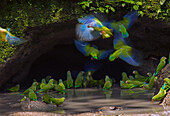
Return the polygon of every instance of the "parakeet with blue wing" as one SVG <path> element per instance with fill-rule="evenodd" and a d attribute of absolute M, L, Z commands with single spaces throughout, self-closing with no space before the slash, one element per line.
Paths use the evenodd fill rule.
<path fill-rule="evenodd" d="M 123 60 L 129 64 L 132 65 L 136 66 L 140 66 L 141 64 L 141 57 L 136 57 L 140 55 L 135 49 L 128 45 L 128 44 L 124 39 L 122 36 L 123 35 L 119 32 L 120 33 L 115 33 L 115 34 L 113 42 L 114 48 L 116 51 L 109 56 L 109 60 L 112 61 L 113 61 L 117 58 L 119 58 Z"/>
<path fill-rule="evenodd" d="M 123 20 L 117 21 L 114 20 L 106 23 L 104 25 L 110 29 L 112 29 L 115 35 L 115 33 L 117 33 L 121 32 L 121 33 L 124 39 L 125 38 L 129 37 L 129 35 L 127 31 L 127 29 L 128 29 L 134 24 L 137 19 L 139 14 L 138 13 L 138 12 L 134 10 L 135 11 L 132 11 L 127 14 L 123 17 Z"/>
<path fill-rule="evenodd" d="M 112 33 L 112 29 L 110 29 L 103 25 L 101 21 L 92 15 L 91 15 L 81 18 L 78 19 L 79 24 L 77 24 L 76 29 L 76 34 L 78 38 L 78 40 L 83 41 L 92 41 L 97 39 L 102 36 L 102 38 L 108 38 L 112 36 L 113 35 Z"/>
<path fill-rule="evenodd" d="M 76 40 L 74 40 L 75 45 L 78 50 L 85 56 L 91 56 L 92 59 L 101 60 L 108 58 L 111 53 L 113 53 L 114 49 L 106 50 L 100 50 L 96 47 L 98 46 L 92 45 L 89 43 Z"/>
<path fill-rule="evenodd" d="M 1 40 L 7 42 L 11 45 L 19 45 L 26 42 L 26 40 L 21 39 L 13 35 L 8 31 L 10 31 L 9 27 L 7 30 L 2 28 L 0 28 L 0 34 Z"/>

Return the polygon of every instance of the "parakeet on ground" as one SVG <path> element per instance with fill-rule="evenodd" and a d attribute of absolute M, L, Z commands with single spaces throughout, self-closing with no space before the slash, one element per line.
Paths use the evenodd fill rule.
<path fill-rule="evenodd" d="M 103 87 L 103 90 L 107 90 L 111 89 L 112 85 L 112 84 L 111 80 L 108 75 L 106 75 L 105 79 L 105 83 Z"/>
<path fill-rule="evenodd" d="M 29 89 L 29 91 L 28 96 L 30 100 L 38 101 L 37 100 L 37 96 L 33 90 L 31 89 Z"/>
<path fill-rule="evenodd" d="M 71 71 L 69 69 L 67 72 L 67 88 L 72 88 L 73 86 L 73 80 L 71 75 Z"/>
<path fill-rule="evenodd" d="M 20 88 L 20 85 L 18 83 L 17 85 L 10 88 L 8 90 L 12 92 L 18 92 Z"/>
<path fill-rule="evenodd" d="M 102 22 L 92 15 L 91 15 L 81 18 L 78 19 L 79 24 L 77 24 L 76 29 L 76 34 L 79 40 L 82 41 L 92 41 L 96 39 L 97 39 L 102 36 L 104 38 L 109 38 L 113 35 L 112 33 L 112 29 L 109 29 L 105 26 L 104 26 Z"/>
<path fill-rule="evenodd" d="M 147 73 L 147 74 L 150 78 L 150 79 L 149 83 L 144 85 L 143 88 L 148 90 L 152 90 L 154 86 L 155 80 L 156 80 L 155 75 L 154 77 L 151 73 Z"/>
<path fill-rule="evenodd" d="M 76 40 L 74 40 L 74 42 L 76 46 L 77 49 L 85 56 L 90 56 L 93 58 L 91 59 L 102 60 L 108 58 L 111 53 L 113 53 L 114 50 L 113 49 L 107 50 L 100 50 L 96 47 L 98 46 L 92 45 L 89 43 Z"/>
<path fill-rule="evenodd" d="M 23 95 L 27 95 L 29 93 L 29 89 L 33 89 L 31 90 L 36 91 L 37 89 L 38 82 L 33 82 L 31 86 L 22 93 L 20 94 Z"/>
<path fill-rule="evenodd" d="M 120 87 L 123 89 L 130 89 L 136 87 L 136 85 L 132 84 L 128 84 L 122 81 L 120 81 Z"/>
<path fill-rule="evenodd" d="M 26 100 L 27 98 L 25 95 L 20 101 L 22 102 Z"/>
<path fill-rule="evenodd" d="M 51 101 L 50 102 L 50 97 L 46 92 L 42 98 L 42 101 L 49 104 Z"/>
<path fill-rule="evenodd" d="M 75 88 L 82 88 L 83 81 L 85 72 L 84 71 L 80 71 L 77 76 L 75 82 Z"/>
<path fill-rule="evenodd" d="M 65 86 L 62 81 L 62 79 L 59 79 L 59 84 L 57 86 L 55 83 L 55 90 L 60 93 L 65 94 L 66 93 Z"/>
<path fill-rule="evenodd" d="M 51 98 L 49 99 L 53 102 L 52 103 L 58 106 L 64 103 L 65 99 L 64 97 L 60 98 Z"/>
<path fill-rule="evenodd" d="M 130 79 L 128 78 L 126 72 L 122 72 L 122 81 L 126 82 L 126 81 Z"/>
<path fill-rule="evenodd" d="M 136 86 L 137 87 L 143 87 L 145 84 L 145 82 L 141 82 L 136 80 L 128 80 L 124 83 L 131 84 L 132 84 Z"/>
<path fill-rule="evenodd" d="M 54 85 L 53 83 L 54 79 L 51 79 L 47 82 L 49 83 L 43 86 L 42 87 L 38 92 L 38 93 L 50 91 L 48 90 L 53 89 Z"/>

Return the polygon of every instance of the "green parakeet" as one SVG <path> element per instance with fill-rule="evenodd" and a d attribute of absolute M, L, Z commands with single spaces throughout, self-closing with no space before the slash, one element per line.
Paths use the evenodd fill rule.
<path fill-rule="evenodd" d="M 68 71 L 67 72 L 67 88 L 72 88 L 73 86 L 73 81 L 70 70 Z"/>
<path fill-rule="evenodd" d="M 170 64 L 170 52 L 169 55 L 168 61 Z"/>
<path fill-rule="evenodd" d="M 20 101 L 22 102 L 26 100 L 27 98 L 25 95 Z"/>
<path fill-rule="evenodd" d="M 120 81 L 120 87 L 123 89 L 130 89 L 136 87 L 136 85 L 132 84 L 128 84 L 122 81 Z"/>
<path fill-rule="evenodd" d="M 104 38 L 109 38 L 113 35 L 111 31 L 113 30 L 111 29 L 110 29 L 103 25 L 103 23 L 98 19 L 92 15 L 91 15 L 81 18 L 78 19 L 79 24 L 76 25 L 76 34 L 79 40 L 82 41 L 92 41 L 96 39 L 97 39 L 102 36 Z"/>
<path fill-rule="evenodd" d="M 105 80 L 104 79 L 100 79 L 98 82 L 98 84 L 100 88 L 104 86 L 105 82 Z"/>
<path fill-rule="evenodd" d="M 111 89 L 112 85 L 112 82 L 108 75 L 106 75 L 105 79 L 105 83 L 103 87 L 103 90 L 107 90 Z"/>
<path fill-rule="evenodd" d="M 48 76 L 45 77 L 46 82 L 48 83 L 49 81 L 52 77 L 48 75 Z"/>
<path fill-rule="evenodd" d="M 33 90 L 31 89 L 29 89 L 29 91 L 28 96 L 30 100 L 38 101 L 37 100 L 37 96 Z"/>
<path fill-rule="evenodd" d="M 148 75 L 150 79 L 149 83 L 144 85 L 143 88 L 148 90 L 152 90 L 154 86 L 155 80 L 156 80 L 155 76 L 150 73 L 147 73 L 147 75 Z"/>
<path fill-rule="evenodd" d="M 42 101 L 49 104 L 51 101 L 50 102 L 50 97 L 46 92 L 42 98 Z"/>
<path fill-rule="evenodd" d="M 154 76 L 158 74 L 164 67 L 166 63 L 166 59 L 168 58 L 165 57 L 161 57 L 160 61 L 158 65 L 154 74 Z"/>
<path fill-rule="evenodd" d="M 46 80 L 43 78 L 41 81 L 40 88 L 41 90 L 43 86 L 46 85 Z"/>
<path fill-rule="evenodd" d="M 128 84 L 132 84 L 136 86 L 137 87 L 143 87 L 145 83 L 146 82 L 142 82 L 134 80 L 127 80 L 126 83 Z"/>
<path fill-rule="evenodd" d="M 100 50 L 96 47 L 98 46 L 96 46 L 92 44 L 92 45 L 89 43 L 76 40 L 74 40 L 75 45 L 78 50 L 85 56 L 91 56 L 91 59 L 102 60 L 108 58 L 111 53 L 113 53 L 114 49 L 104 50 Z"/>
<path fill-rule="evenodd" d="M 126 82 L 126 81 L 130 79 L 128 78 L 126 72 L 122 72 L 122 81 Z"/>
<path fill-rule="evenodd" d="M 164 82 L 168 83 L 166 84 L 170 86 L 170 79 L 168 78 L 164 78 Z"/>
<path fill-rule="evenodd" d="M 62 79 L 59 79 L 59 84 L 57 86 L 55 83 L 55 90 L 60 93 L 65 94 L 66 93 L 65 86 L 62 81 Z"/>
<path fill-rule="evenodd" d="M 37 89 L 38 82 L 33 82 L 31 86 L 22 93 L 20 94 L 23 95 L 27 95 L 29 93 L 29 89 L 33 89 L 31 90 L 36 91 Z"/>
<path fill-rule="evenodd" d="M 54 88 L 54 84 L 53 83 L 54 79 L 50 79 L 48 82 L 48 84 L 42 86 L 42 87 L 38 92 L 38 93 L 45 92 L 49 91 L 49 90 Z"/>
<path fill-rule="evenodd" d="M 154 101 L 158 101 L 163 99 L 164 98 L 166 94 L 166 89 L 165 91 L 163 87 L 161 87 L 158 93 L 157 95 L 156 93 L 156 95 L 152 97 L 152 103 Z M 163 84 L 163 86 L 164 86 L 164 85 Z"/>
<path fill-rule="evenodd" d="M 51 98 L 49 99 L 53 102 L 52 103 L 58 106 L 64 103 L 65 99 L 64 97 L 60 98 Z"/>
<path fill-rule="evenodd" d="M 17 85 L 10 88 L 8 90 L 12 92 L 18 92 L 20 88 L 20 85 L 18 83 Z"/>
<path fill-rule="evenodd" d="M 135 78 L 131 75 L 129 75 L 129 79 L 132 80 Z"/>
<path fill-rule="evenodd" d="M 77 76 L 75 82 L 75 88 L 82 88 L 83 81 L 85 72 L 84 71 L 80 71 Z"/>

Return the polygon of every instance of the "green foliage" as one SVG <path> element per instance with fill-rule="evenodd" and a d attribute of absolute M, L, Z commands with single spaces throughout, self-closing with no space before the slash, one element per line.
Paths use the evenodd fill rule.
<path fill-rule="evenodd" d="M 2 63 L 6 62 L 7 58 L 11 57 L 14 53 L 16 49 L 16 47 L 10 45 L 9 43 L 0 41 L 0 63 Z"/>
<path fill-rule="evenodd" d="M 141 16 L 145 15 L 149 17 L 149 18 L 162 19 L 167 19 L 165 20 L 169 21 L 169 17 L 170 17 L 169 13 L 170 7 L 170 1 L 166 0 L 99 0 L 86 0 L 88 1 L 83 1 L 78 3 L 86 13 L 92 12 L 96 13 L 98 12 L 110 14 L 108 13 L 113 12 L 111 13 L 115 12 L 115 14 L 117 9 L 117 11 L 120 10 L 138 10 L 138 11 Z"/>

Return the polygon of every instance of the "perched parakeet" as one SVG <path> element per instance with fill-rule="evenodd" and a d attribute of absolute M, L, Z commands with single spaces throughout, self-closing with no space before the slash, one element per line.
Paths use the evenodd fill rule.
<path fill-rule="evenodd" d="M 127 38 L 129 35 L 127 31 L 127 29 L 128 29 L 134 24 L 137 19 L 139 14 L 138 13 L 138 12 L 134 10 L 135 11 L 132 11 L 127 14 L 123 17 L 123 20 L 117 21 L 113 21 L 115 20 L 105 23 L 104 25 L 110 29 L 112 29 L 115 35 L 115 33 L 117 33 L 121 32 L 121 33 L 123 37 L 123 38 Z"/>
<path fill-rule="evenodd" d="M 126 81 L 130 79 L 128 78 L 126 72 L 122 72 L 122 81 L 126 82 Z"/>
<path fill-rule="evenodd" d="M 168 83 L 166 84 L 170 86 L 170 79 L 168 78 L 164 78 L 164 82 Z"/>
<path fill-rule="evenodd" d="M 30 100 L 38 101 L 37 100 L 37 96 L 33 90 L 31 89 L 29 89 L 29 91 L 28 96 Z"/>
<path fill-rule="evenodd" d="M 114 48 L 116 51 L 109 56 L 109 60 L 112 61 L 113 61 L 117 58 L 119 58 L 123 60 L 129 64 L 132 65 L 136 66 L 140 66 L 141 65 L 141 61 L 142 57 L 137 57 L 140 56 L 140 53 L 135 50 L 135 49 L 128 45 L 126 41 L 123 38 L 121 34 L 122 33 L 116 33 L 115 35 L 114 33 L 114 38 L 113 42 Z"/>
<path fill-rule="evenodd" d="M 11 45 L 18 45 L 23 43 L 27 41 L 22 39 L 21 39 L 17 37 L 16 37 L 9 32 L 10 29 L 8 28 L 7 30 L 2 28 L 0 28 L 0 34 L 1 40 L 7 42 Z"/>
<path fill-rule="evenodd" d="M 58 106 L 64 103 L 65 99 L 65 97 L 61 97 L 63 98 L 51 98 L 49 99 L 53 102 L 52 103 Z"/>
<path fill-rule="evenodd" d="M 105 83 L 103 87 L 103 90 L 107 90 L 111 89 L 112 85 L 112 84 L 111 80 L 108 75 L 106 75 L 105 79 Z"/>
<path fill-rule="evenodd" d="M 164 67 L 166 63 L 166 60 L 167 58 L 163 56 L 163 58 L 162 56 L 158 65 L 154 74 L 154 76 L 158 74 Z"/>
<path fill-rule="evenodd" d="M 66 93 L 65 86 L 63 83 L 62 79 L 59 79 L 59 84 L 57 86 L 55 83 L 55 90 L 60 93 L 65 94 Z"/>
<path fill-rule="evenodd" d="M 152 90 L 154 86 L 155 80 L 156 80 L 155 76 L 150 73 L 147 73 L 147 75 L 148 75 L 150 79 L 149 83 L 144 85 L 143 88 L 148 90 Z"/>
<path fill-rule="evenodd" d="M 91 56 L 93 60 L 94 59 L 101 60 L 108 58 L 111 53 L 113 53 L 114 50 L 113 49 L 107 50 L 100 50 L 96 47 L 98 46 L 92 45 L 89 43 L 76 40 L 74 40 L 75 45 L 78 50 L 85 56 Z"/>
<path fill-rule="evenodd" d="M 166 94 L 166 89 L 165 91 L 163 87 L 161 87 L 158 93 L 157 95 L 156 93 L 156 95 L 152 97 L 152 103 L 154 101 L 158 101 L 163 99 L 164 98 Z M 164 86 L 164 85 L 163 84 L 163 86 Z"/>
<path fill-rule="evenodd" d="M 10 88 L 8 90 L 12 92 L 18 92 L 20 88 L 20 85 L 18 83 L 17 85 Z"/>
<path fill-rule="evenodd" d="M 71 75 L 71 71 L 69 71 L 71 70 L 67 71 L 67 88 L 72 88 L 73 86 L 73 80 Z"/>
<path fill-rule="evenodd" d="M 46 82 L 48 83 L 49 81 L 52 77 L 48 75 L 48 76 L 45 77 Z"/>
<path fill-rule="evenodd" d="M 133 73 L 135 75 L 135 79 L 139 79 L 137 78 L 141 79 L 145 79 L 149 78 L 141 75 L 140 75 L 138 71 L 136 70 L 134 70 Z"/>
<path fill-rule="evenodd" d="M 128 80 L 124 83 L 131 84 L 132 84 L 136 86 L 137 87 L 143 87 L 145 84 L 145 82 L 141 82 L 136 80 Z"/>
<path fill-rule="evenodd" d="M 104 38 L 109 38 L 113 35 L 112 33 L 112 29 L 110 29 L 105 26 L 104 26 L 102 22 L 92 15 L 91 15 L 81 18 L 78 19 L 79 24 L 76 25 L 76 34 L 79 40 L 82 41 L 92 41 L 96 39 L 97 39 L 102 36 Z"/>
<path fill-rule="evenodd" d="M 37 89 L 38 82 L 33 82 L 31 86 L 22 93 L 20 94 L 23 95 L 27 95 L 29 93 L 29 89 L 33 89 L 31 90 L 36 91 Z"/>
<path fill-rule="evenodd" d="M 40 89 L 44 88 L 42 87 L 46 85 L 46 80 L 44 78 L 41 80 Z"/>
<path fill-rule="evenodd" d="M 128 84 L 122 81 L 120 81 L 120 87 L 123 89 L 130 89 L 136 87 L 136 85 L 132 84 Z"/>
<path fill-rule="evenodd" d="M 42 98 L 42 101 L 49 104 L 51 101 L 50 102 L 50 97 L 46 92 Z"/>
<path fill-rule="evenodd" d="M 82 88 L 83 81 L 85 72 L 84 71 L 80 71 L 77 76 L 75 82 L 75 88 Z"/>

